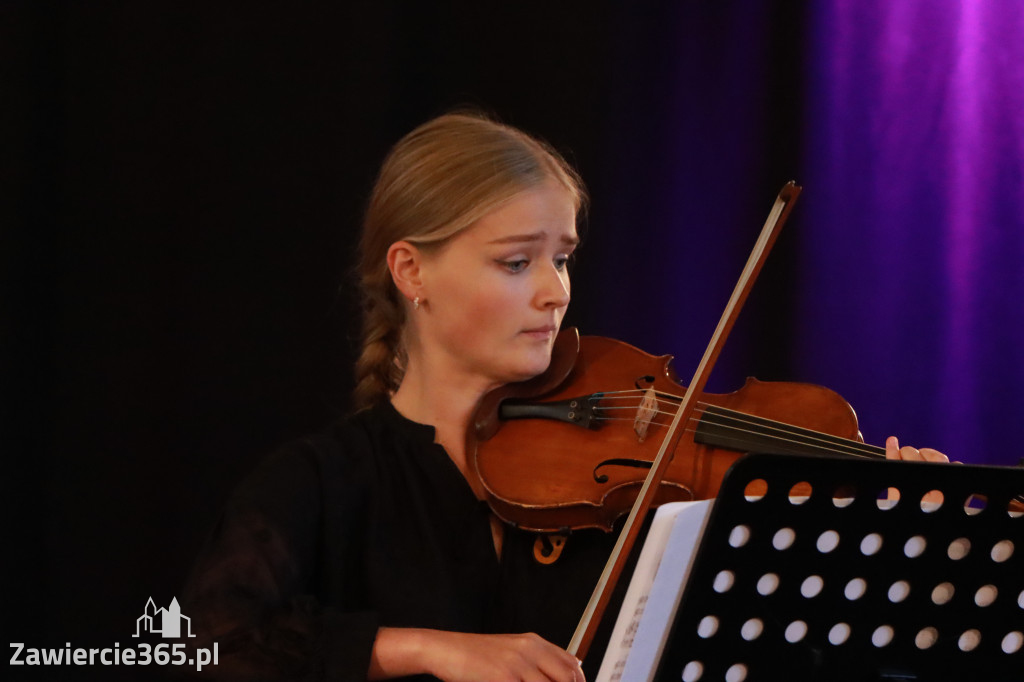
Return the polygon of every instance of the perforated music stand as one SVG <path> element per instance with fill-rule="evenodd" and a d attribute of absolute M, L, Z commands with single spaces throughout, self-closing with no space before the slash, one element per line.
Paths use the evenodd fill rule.
<path fill-rule="evenodd" d="M 996 467 L 784 455 L 750 455 L 737 462 L 725 480 L 710 517 L 662 655 L 656 681 L 864 680 L 1024 680 L 1024 516 L 1012 508 L 1010 501 L 1024 493 L 1024 469 Z M 767 483 L 762 497 L 749 497 L 756 481 Z M 899 490 L 898 501 L 886 493 L 889 487 Z"/>

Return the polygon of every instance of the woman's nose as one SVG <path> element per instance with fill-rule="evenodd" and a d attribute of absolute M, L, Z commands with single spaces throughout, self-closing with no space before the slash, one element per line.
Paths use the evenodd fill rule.
<path fill-rule="evenodd" d="M 538 285 L 538 289 L 536 297 L 539 307 L 562 307 L 567 306 L 570 300 L 570 286 L 568 273 L 563 269 L 552 266 L 545 269 L 541 276 L 542 280 Z"/>

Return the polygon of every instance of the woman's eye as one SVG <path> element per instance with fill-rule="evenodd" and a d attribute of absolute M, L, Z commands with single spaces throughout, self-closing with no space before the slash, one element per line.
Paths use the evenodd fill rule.
<path fill-rule="evenodd" d="M 571 260 L 571 256 L 560 256 L 555 258 L 554 262 L 557 269 L 562 270 L 567 267 Z"/>
<path fill-rule="evenodd" d="M 516 273 L 523 271 L 527 266 L 529 261 L 525 259 L 517 259 L 515 260 L 511 260 L 501 261 L 502 266 L 506 268 L 509 272 Z"/>

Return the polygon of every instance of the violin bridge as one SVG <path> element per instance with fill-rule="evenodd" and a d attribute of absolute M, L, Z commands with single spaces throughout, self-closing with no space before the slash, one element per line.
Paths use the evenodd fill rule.
<path fill-rule="evenodd" d="M 648 428 L 658 411 L 658 404 L 655 390 L 649 387 L 644 393 L 637 411 L 634 421 L 634 431 L 638 438 L 638 442 L 643 442 L 646 437 Z"/>

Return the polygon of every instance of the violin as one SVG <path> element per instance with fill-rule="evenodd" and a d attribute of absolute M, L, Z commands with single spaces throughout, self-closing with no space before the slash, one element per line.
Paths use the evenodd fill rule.
<path fill-rule="evenodd" d="M 623 342 L 603 337 L 581 336 L 575 328 L 560 332 L 548 371 L 528 385 L 513 385 L 489 394 L 476 414 L 477 466 L 494 513 L 507 522 L 532 531 L 558 533 L 584 528 L 610 529 L 633 505 L 685 390 L 674 371 L 671 356 L 656 357 Z M 885 449 L 863 443 L 854 409 L 838 393 L 819 385 L 788 382 L 762 382 L 750 377 L 738 391 L 726 394 L 702 394 L 658 487 L 654 504 L 715 497 L 729 467 L 744 453 L 758 451 L 791 454 L 835 454 L 884 459 Z"/>

